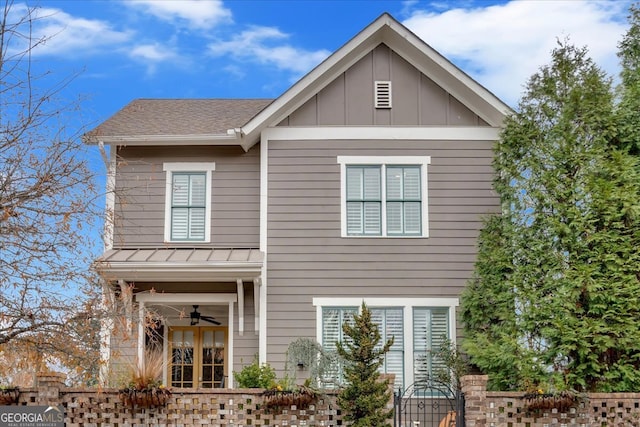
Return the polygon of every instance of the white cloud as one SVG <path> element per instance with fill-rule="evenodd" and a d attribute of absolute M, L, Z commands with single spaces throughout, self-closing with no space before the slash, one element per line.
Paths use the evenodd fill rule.
<path fill-rule="evenodd" d="M 157 67 L 159 63 L 169 61 L 176 63 L 178 62 L 179 56 L 174 50 L 167 46 L 161 45 L 157 42 L 152 44 L 141 44 L 134 47 L 129 51 L 129 57 L 145 66 L 147 76 L 151 76 L 156 74 L 158 67 Z"/>
<path fill-rule="evenodd" d="M 129 31 L 118 31 L 114 29 L 105 21 L 95 20 L 73 17 L 59 9 L 49 8 L 38 8 L 33 16 L 32 25 L 33 40 L 45 40 L 31 52 L 35 55 L 60 55 L 73 56 L 88 53 L 98 52 L 106 47 L 124 43 L 132 38 L 133 33 Z M 22 4 L 16 4 L 12 7 L 10 20 L 24 18 L 28 13 L 27 5 Z M 12 44 L 12 50 L 16 51 L 23 50 L 27 47 L 26 40 L 14 38 L 16 44 Z M 23 32 L 29 30 L 27 21 L 22 26 Z"/>
<path fill-rule="evenodd" d="M 138 60 L 156 62 L 160 62 L 175 59 L 178 55 L 169 48 L 156 43 L 152 44 L 145 44 L 136 46 L 130 51 L 129 56 L 134 59 Z"/>
<path fill-rule="evenodd" d="M 467 9 L 455 8 L 442 13 L 416 11 L 403 23 L 426 42 L 466 71 L 474 78 L 509 104 L 515 106 L 529 77 L 550 60 L 550 52 L 556 45 L 557 40 L 568 36 L 572 44 L 588 47 L 591 57 L 609 74 L 618 74 L 616 46 L 626 28 L 626 18 L 629 2 L 602 2 L 585 0 L 557 1 L 514 1 L 501 5 Z"/>
<path fill-rule="evenodd" d="M 186 22 L 187 26 L 197 29 L 209 29 L 222 22 L 227 22 L 232 20 L 232 14 L 230 10 L 224 7 L 221 0 L 165 0 L 161 1 L 155 0 L 124 1 L 126 6 L 141 8 L 146 12 L 151 14 L 162 20 L 170 22 Z"/>
<path fill-rule="evenodd" d="M 288 70 L 300 74 L 305 73 L 317 65 L 331 53 L 326 50 L 311 51 L 291 46 L 284 41 L 290 37 L 276 28 L 270 27 L 254 26 L 238 34 L 227 41 L 221 41 L 209 44 L 208 48 L 210 53 L 217 56 L 228 55 L 238 60 L 258 63 L 268 65 L 272 65 L 282 70 Z"/>

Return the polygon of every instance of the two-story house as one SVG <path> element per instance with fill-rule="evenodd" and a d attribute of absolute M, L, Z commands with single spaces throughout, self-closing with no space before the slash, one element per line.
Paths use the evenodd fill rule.
<path fill-rule="evenodd" d="M 172 387 L 232 387 L 233 373 L 255 358 L 282 370 L 288 344 L 300 336 L 314 338 L 329 350 L 341 336 L 341 322 L 366 301 L 384 337 L 395 336 L 395 343 L 386 357 L 384 371 L 396 374 L 396 386 L 412 384 L 419 359 L 446 337 L 456 341 L 458 298 L 473 270 L 483 215 L 500 211 L 499 200 L 492 190 L 492 148 L 509 107 L 390 16 L 383 14 L 275 100 L 249 99 L 136 99 L 85 136 L 89 142 L 110 147 L 108 210 L 114 221 L 108 228 L 108 247 L 96 265 L 122 298 L 132 319 L 143 319 L 148 307 L 161 314 L 161 324 L 153 323 L 167 363 L 165 382 Z M 148 342 L 147 322 L 137 320 L 127 325 L 111 323 L 104 358 L 113 363 L 142 354 Z"/>

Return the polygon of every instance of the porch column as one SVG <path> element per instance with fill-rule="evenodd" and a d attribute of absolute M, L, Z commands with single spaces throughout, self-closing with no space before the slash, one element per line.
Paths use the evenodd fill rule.
<path fill-rule="evenodd" d="M 234 363 L 233 365 L 234 357 L 233 344 L 234 328 L 234 324 L 233 320 L 234 316 L 233 301 L 230 301 L 228 305 L 229 316 L 228 329 L 228 349 L 227 353 L 228 361 L 228 388 L 234 388 L 233 379 Z"/>
<path fill-rule="evenodd" d="M 254 313 L 254 327 L 255 335 L 258 335 L 260 327 L 259 328 L 260 320 L 260 311 L 259 313 L 260 308 L 259 304 L 260 298 L 259 299 L 260 288 L 259 290 L 260 284 L 260 279 L 256 277 L 253 281 Z"/>
<path fill-rule="evenodd" d="M 139 301 L 138 316 L 138 326 L 137 349 L 137 353 L 138 359 L 137 363 L 142 367 L 144 367 L 145 361 L 144 357 L 145 339 L 145 328 L 144 321 L 145 315 L 144 311 L 145 309 L 145 305 L 143 301 Z"/>
<path fill-rule="evenodd" d="M 237 291 L 238 305 L 239 327 L 239 336 L 243 336 L 244 330 L 244 288 L 242 279 L 237 279 Z"/>

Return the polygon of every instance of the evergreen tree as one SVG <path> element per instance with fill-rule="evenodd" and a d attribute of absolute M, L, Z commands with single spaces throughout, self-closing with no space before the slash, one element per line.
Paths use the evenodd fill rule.
<path fill-rule="evenodd" d="M 551 381 L 557 386 L 589 391 L 638 391 L 640 387 L 640 277 L 636 272 L 640 257 L 640 178 L 637 159 L 615 143 L 621 135 L 611 84 L 602 71 L 587 57 L 586 51 L 561 42 L 552 53 L 552 61 L 531 78 L 517 112 L 508 118 L 500 142 L 496 145 L 495 186 L 503 204 L 503 216 L 489 220 L 481 235 L 478 261 L 474 278 L 463 296 L 462 312 L 467 338 L 465 346 L 473 362 L 489 374 L 495 388 L 519 388 Z"/>
<path fill-rule="evenodd" d="M 623 147 L 627 147 L 633 155 L 640 156 L 640 9 L 638 5 L 631 7 L 629 19 L 630 27 L 623 39 L 619 44 L 618 56 L 621 62 L 622 70 L 620 75 L 621 79 L 620 89 L 621 99 L 618 111 L 619 117 L 620 140 Z"/>
<path fill-rule="evenodd" d="M 347 385 L 340 392 L 338 396 L 338 405 L 345 414 L 345 420 L 352 422 L 351 427 L 378 427 L 389 426 L 393 411 L 385 409 L 391 397 L 391 393 L 388 388 L 389 382 L 380 380 L 379 368 L 383 365 L 383 355 L 388 352 L 393 342 L 393 338 L 381 345 L 381 337 L 378 327 L 371 319 L 371 313 L 363 301 L 360 315 L 354 314 L 352 324 L 345 322 L 342 326 L 344 334 L 349 339 L 337 343 L 337 353 L 345 362 L 345 378 Z"/>

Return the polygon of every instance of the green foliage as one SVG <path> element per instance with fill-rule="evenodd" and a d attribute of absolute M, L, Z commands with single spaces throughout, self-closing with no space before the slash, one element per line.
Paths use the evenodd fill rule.
<path fill-rule="evenodd" d="M 627 65 L 622 75 L 627 86 L 618 105 L 609 79 L 587 56 L 587 52 L 562 41 L 552 53 L 551 62 L 531 78 L 517 112 L 508 118 L 500 141 L 495 148 L 496 188 L 503 206 L 503 215 L 488 219 L 480 236 L 479 254 L 475 273 L 462 298 L 462 314 L 467 338 L 464 347 L 474 364 L 489 375 L 492 389 L 523 389 L 535 384 L 552 383 L 556 388 L 590 391 L 640 391 L 640 276 L 637 271 L 640 259 L 640 179 L 638 158 L 629 154 L 640 136 L 638 109 L 638 49 L 640 45 L 637 9 L 632 9 L 632 28 L 621 44 L 621 56 Z M 627 127 L 620 124 L 631 119 L 636 120 Z M 634 92 L 635 99 L 624 99 Z"/>
<path fill-rule="evenodd" d="M 380 346 L 381 336 L 376 324 L 372 322 L 370 311 L 363 301 L 361 315 L 353 314 L 353 325 L 346 322 L 342 326 L 345 336 L 350 339 L 337 345 L 338 354 L 345 360 L 345 378 L 348 384 L 340 392 L 338 396 L 338 405 L 345 414 L 345 421 L 350 421 L 352 427 L 376 427 L 389 426 L 388 422 L 391 418 L 392 410 L 385 409 L 391 397 L 388 381 L 381 381 L 378 369 L 382 366 L 384 354 L 388 352 L 393 342 L 393 338 Z"/>
<path fill-rule="evenodd" d="M 462 391 L 461 378 L 469 372 L 469 365 L 465 357 L 454 344 L 452 341 L 446 338 L 438 350 L 433 355 L 434 359 L 440 362 L 443 366 L 436 369 L 435 374 L 436 380 L 443 384 L 451 384 L 453 390 Z"/>
<path fill-rule="evenodd" d="M 621 81 L 619 88 L 621 101 L 618 109 L 620 136 L 620 144 L 629 149 L 632 154 L 640 157 L 640 8 L 636 5 L 630 8 L 629 22 L 631 26 L 618 46 L 618 55 L 622 64 Z"/>
<path fill-rule="evenodd" d="M 302 337 L 295 340 L 290 343 L 287 350 L 285 368 L 287 375 L 295 380 L 299 363 L 302 363 L 305 370 L 309 371 L 309 377 L 306 382 L 306 385 L 312 387 L 318 385 L 319 380 L 325 379 L 335 362 L 335 355 L 325 352 L 320 344 L 316 341 L 309 338 Z"/>
<path fill-rule="evenodd" d="M 245 365 L 240 372 L 234 372 L 234 378 L 238 387 L 243 388 L 271 388 L 275 383 L 276 375 L 274 369 L 268 364 L 259 365 L 257 356 L 250 365 Z"/>

